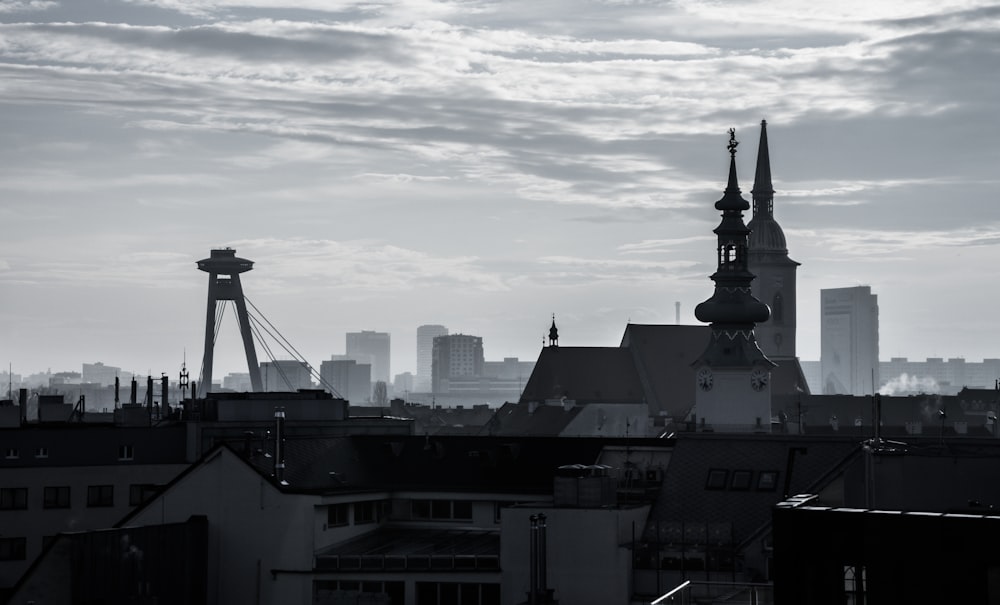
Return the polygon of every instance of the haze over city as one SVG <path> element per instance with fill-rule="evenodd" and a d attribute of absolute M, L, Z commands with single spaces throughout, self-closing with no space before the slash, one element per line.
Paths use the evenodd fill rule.
<path fill-rule="evenodd" d="M 256 265 L 242 280 L 247 296 L 313 364 L 344 350 L 344 332 L 374 330 L 392 333 L 392 372 L 414 371 L 416 326 L 429 323 L 483 337 L 487 358 L 535 359 L 554 312 L 563 345 L 615 345 L 627 323 L 673 323 L 679 301 L 682 323 L 694 325 L 693 307 L 711 294 L 718 212 L 711 207 L 725 188 L 727 128 L 736 128 L 741 189 L 749 200 L 760 120 L 768 119 L 776 211 L 798 269 L 798 349 L 801 359 L 819 359 L 819 289 L 866 284 L 879 296 L 881 356 L 998 358 L 989 335 L 1000 330 L 996 261 L 1000 256 L 1000 208 L 997 204 L 1000 8 L 984 2 L 750 2 L 737 5 L 688 2 L 370 2 L 286 1 L 0 0 L 0 159 L 0 356 L 17 373 L 71 369 L 96 359 L 138 372 L 175 372 L 186 352 L 189 367 L 201 359 L 207 277 L 194 266 L 214 248 L 229 246 Z M 215 375 L 246 370 L 231 314 L 220 332 Z"/>

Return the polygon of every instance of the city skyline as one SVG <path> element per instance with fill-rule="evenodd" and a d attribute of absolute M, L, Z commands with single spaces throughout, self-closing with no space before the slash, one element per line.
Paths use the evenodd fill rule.
<path fill-rule="evenodd" d="M 994 260 L 1000 256 L 997 160 L 995 49 L 1000 47 L 1000 8 L 976 2 L 818 3 L 753 2 L 726 7 L 696 3 L 343 3 L 223 0 L 25 2 L 0 1 L 0 102 L 4 106 L 0 206 L 0 354 L 17 374 L 73 369 L 98 360 L 139 374 L 198 370 L 204 336 L 206 279 L 194 264 L 213 248 L 230 247 L 256 265 L 242 277 L 244 292 L 314 366 L 336 352 L 348 331 L 375 330 L 392 334 L 393 372 L 416 371 L 416 327 L 436 323 L 482 337 L 487 359 L 536 359 L 554 312 L 563 346 L 614 346 L 628 323 L 673 323 L 678 301 L 682 324 L 696 324 L 693 307 L 712 293 L 714 204 L 725 186 L 727 128 L 736 127 L 740 187 L 749 200 L 760 119 L 768 119 L 775 212 L 798 268 L 798 355 L 808 361 L 820 357 L 820 289 L 868 285 L 879 294 L 881 358 L 1000 358 L 987 335 L 1000 328 Z M 238 332 L 231 314 L 220 328 L 214 375 L 246 371 Z"/>

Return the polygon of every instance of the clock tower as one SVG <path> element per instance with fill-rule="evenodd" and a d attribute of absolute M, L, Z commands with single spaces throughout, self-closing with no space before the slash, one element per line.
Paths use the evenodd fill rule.
<path fill-rule="evenodd" d="M 749 243 L 750 229 L 744 224 L 743 213 L 751 206 L 741 195 L 737 179 L 735 156 L 738 144 L 732 128 L 727 148 L 731 156 L 728 181 L 723 197 L 714 205 L 721 213 L 721 223 L 713 230 L 717 237 L 717 269 L 711 278 L 716 284 L 712 297 L 696 306 L 695 315 L 701 322 L 711 323 L 711 339 L 706 349 L 693 364 L 696 376 L 696 401 L 694 411 L 700 428 L 722 431 L 770 431 L 771 402 L 770 373 L 775 364 L 769 360 L 757 345 L 754 331 L 756 324 L 767 321 L 771 314 L 769 307 L 753 296 L 750 285 L 755 276 L 749 270 Z"/>

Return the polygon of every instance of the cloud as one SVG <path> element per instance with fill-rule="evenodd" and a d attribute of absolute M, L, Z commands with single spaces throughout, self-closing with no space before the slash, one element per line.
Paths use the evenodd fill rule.
<path fill-rule="evenodd" d="M 437 257 L 426 253 L 369 240 L 342 241 L 310 239 L 256 239 L 232 241 L 228 245 L 238 250 L 238 254 L 246 258 L 267 258 L 266 263 L 258 263 L 258 268 L 265 269 L 267 277 L 256 282 L 270 289 L 293 290 L 306 286 L 326 290 L 368 292 L 403 292 L 429 288 L 453 289 L 464 288 L 486 291 L 503 291 L 508 289 L 502 276 L 485 271 L 473 256 Z"/>

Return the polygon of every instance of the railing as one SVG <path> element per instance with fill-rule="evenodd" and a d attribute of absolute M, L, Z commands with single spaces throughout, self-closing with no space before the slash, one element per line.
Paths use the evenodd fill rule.
<path fill-rule="evenodd" d="M 748 583 L 711 582 L 699 582 L 685 581 L 670 591 L 652 601 L 649 605 L 691 605 L 696 603 L 700 604 L 727 605 L 771 605 L 773 601 L 773 588 L 772 584 Z"/>
<path fill-rule="evenodd" d="M 684 604 L 691 603 L 691 597 L 690 593 L 691 581 L 686 581 L 675 588 L 651 602 L 651 605 Z"/>

